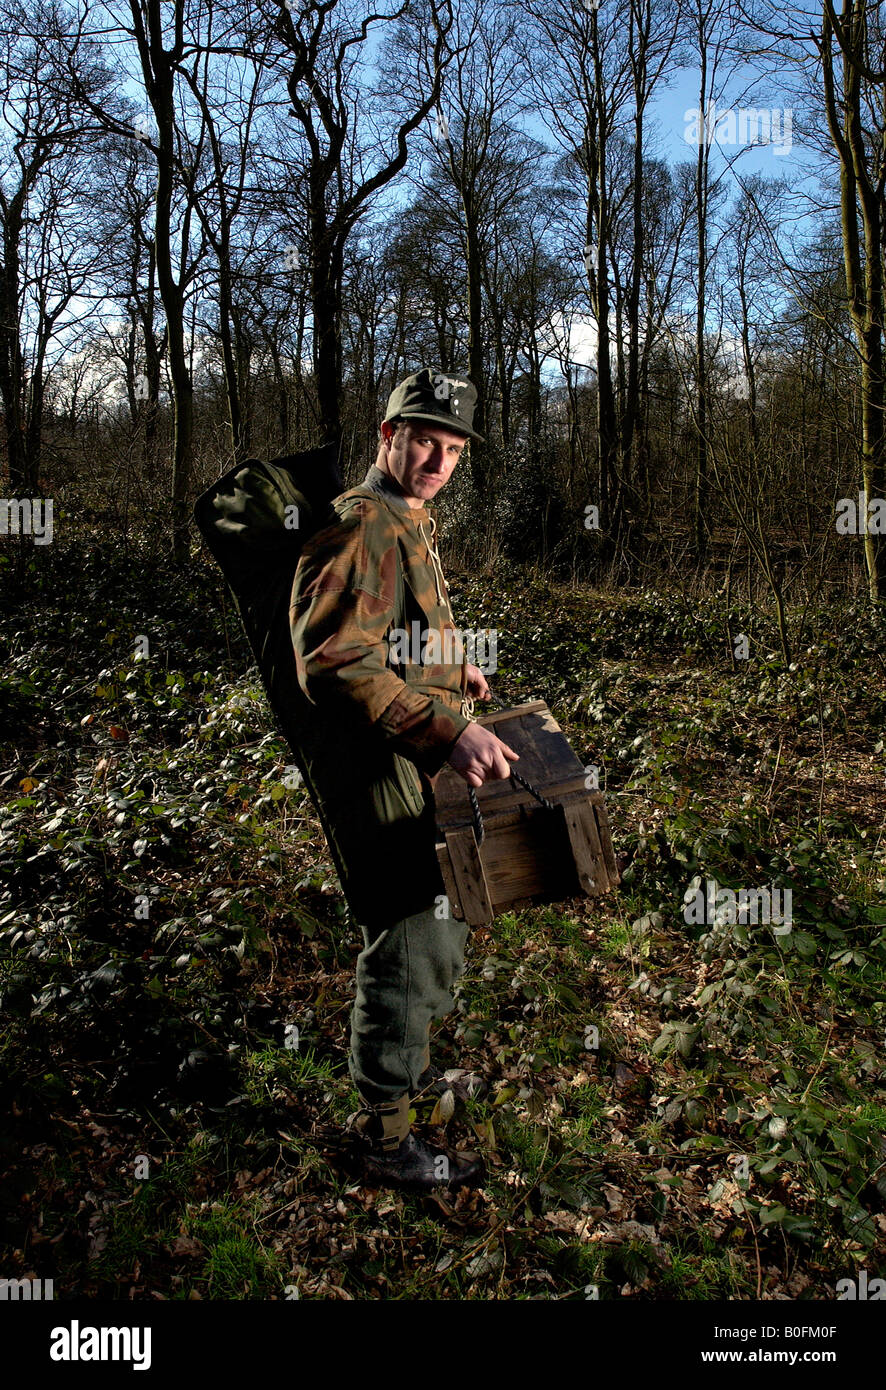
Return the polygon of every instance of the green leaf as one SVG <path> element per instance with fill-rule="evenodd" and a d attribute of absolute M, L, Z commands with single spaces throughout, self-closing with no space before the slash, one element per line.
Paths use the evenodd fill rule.
<path fill-rule="evenodd" d="M 766 1226 L 772 1224 L 779 1224 L 783 1222 L 788 1213 L 787 1209 L 781 1204 L 775 1204 L 775 1205 L 761 1209 L 759 1215 L 761 1225 Z"/>
<path fill-rule="evenodd" d="M 806 958 L 811 958 L 815 954 L 818 944 L 815 938 L 807 932 L 793 932 L 791 939 L 795 948 L 802 957 Z"/>
<path fill-rule="evenodd" d="M 782 1229 L 787 1233 L 801 1240 L 813 1241 L 816 1237 L 816 1226 L 810 1218 L 801 1214 L 788 1213 L 781 1222 Z"/>
<path fill-rule="evenodd" d="M 554 994 L 574 1012 L 583 1012 L 586 1008 L 575 992 L 568 985 L 560 983 L 554 986 Z"/>
<path fill-rule="evenodd" d="M 669 1046 L 673 1040 L 674 1030 L 673 1025 L 669 1024 L 665 1024 L 662 1028 L 658 1036 L 652 1044 L 651 1051 L 653 1055 L 661 1055 Z"/>
<path fill-rule="evenodd" d="M 498 1092 L 491 1103 L 494 1108 L 500 1106 L 511 1100 L 518 1092 L 518 1086 L 507 1085 Z"/>

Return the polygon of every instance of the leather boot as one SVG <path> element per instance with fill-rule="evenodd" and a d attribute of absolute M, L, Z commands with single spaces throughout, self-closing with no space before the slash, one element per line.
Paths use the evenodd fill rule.
<path fill-rule="evenodd" d="M 479 1156 L 435 1147 L 414 1135 L 409 1128 L 409 1094 L 396 1101 L 365 1107 L 355 1118 L 353 1127 L 362 1144 L 357 1156 L 361 1182 L 366 1185 L 420 1192 L 428 1192 L 441 1185 L 453 1190 L 463 1186 L 480 1186 L 485 1176 L 485 1166 Z"/>

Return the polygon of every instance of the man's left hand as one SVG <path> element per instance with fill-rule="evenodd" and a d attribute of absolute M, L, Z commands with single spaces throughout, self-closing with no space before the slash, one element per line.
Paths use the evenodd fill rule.
<path fill-rule="evenodd" d="M 470 697 L 476 699 L 490 700 L 492 696 L 485 677 L 480 668 L 471 663 L 466 663 L 467 674 L 466 683 L 466 694 Z"/>

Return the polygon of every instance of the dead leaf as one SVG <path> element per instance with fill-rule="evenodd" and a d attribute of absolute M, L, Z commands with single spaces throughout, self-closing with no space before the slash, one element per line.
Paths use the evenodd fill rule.
<path fill-rule="evenodd" d="M 575 1232 L 582 1218 L 571 1212 L 563 1210 L 545 1212 L 543 1220 L 556 1230 L 571 1233 Z"/>
<path fill-rule="evenodd" d="M 473 1128 L 477 1136 L 487 1149 L 494 1149 L 496 1144 L 496 1138 L 493 1123 L 491 1118 L 485 1121 L 473 1121 Z"/>
<path fill-rule="evenodd" d="M 455 1111 L 455 1096 L 453 1090 L 447 1089 L 437 1102 L 429 1120 L 431 1125 L 445 1125 L 452 1117 Z"/>
<path fill-rule="evenodd" d="M 629 1208 L 630 1203 L 624 1192 L 610 1184 L 603 1184 L 603 1193 L 610 1213 L 617 1217 L 624 1215 Z"/>
<path fill-rule="evenodd" d="M 205 1248 L 201 1242 L 195 1238 L 186 1234 L 178 1236 L 168 1249 L 170 1254 L 189 1257 L 202 1256 L 205 1252 Z"/>
<path fill-rule="evenodd" d="M 467 1264 L 466 1271 L 469 1277 L 477 1277 L 493 1273 L 500 1269 L 503 1265 L 504 1257 L 500 1246 L 494 1245 L 488 1252 L 479 1254 Z"/>
<path fill-rule="evenodd" d="M 642 1094 L 648 1085 L 648 1078 L 644 1075 L 638 1073 L 624 1063 L 619 1062 L 615 1064 L 614 1079 L 614 1091 L 618 1096 Z"/>

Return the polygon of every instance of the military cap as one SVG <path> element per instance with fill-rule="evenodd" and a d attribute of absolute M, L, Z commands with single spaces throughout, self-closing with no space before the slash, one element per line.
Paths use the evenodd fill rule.
<path fill-rule="evenodd" d="M 422 420 L 445 426 L 480 442 L 485 438 L 473 429 L 473 417 L 477 399 L 477 391 L 473 383 L 466 378 L 429 368 L 423 368 L 400 383 L 391 394 L 387 403 L 385 421 L 391 421 L 396 418 Z"/>

